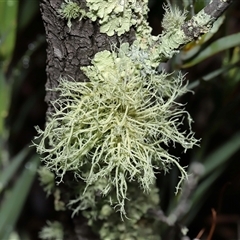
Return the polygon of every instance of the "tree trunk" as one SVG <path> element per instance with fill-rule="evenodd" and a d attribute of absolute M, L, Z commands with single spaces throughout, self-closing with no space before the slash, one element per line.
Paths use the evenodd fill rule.
<path fill-rule="evenodd" d="M 40 5 L 40 7 L 46 33 L 46 40 L 48 45 L 47 52 L 47 62 L 46 71 L 47 75 L 46 92 L 45 100 L 48 105 L 47 115 L 51 115 L 54 110 L 51 104 L 58 96 L 56 91 L 48 91 L 57 87 L 61 76 L 67 77 L 69 80 L 82 81 L 86 81 L 88 80 L 79 67 L 90 65 L 91 60 L 97 52 L 110 49 L 111 44 L 119 45 L 120 43 L 127 42 L 132 43 L 135 38 L 135 33 L 132 28 L 129 33 L 119 36 L 115 35 L 110 37 L 105 34 L 100 33 L 99 24 L 88 19 L 83 19 L 79 21 L 78 19 L 72 21 L 71 30 L 67 25 L 66 20 L 64 20 L 60 17 L 58 12 L 64 0 L 43 0 Z M 63 213 L 58 220 L 63 223 L 65 235 L 65 239 L 72 240 L 87 240 L 98 239 L 91 234 L 86 221 L 83 217 L 78 216 L 73 219 L 70 218 L 71 213 L 63 212 Z M 78 0 L 79 5 L 85 6 L 85 2 L 81 0 Z M 61 191 L 62 195 L 64 195 L 64 191 L 68 191 L 64 187 Z"/>
<path fill-rule="evenodd" d="M 97 52 L 110 49 L 110 44 L 117 44 L 125 42 L 133 42 L 136 34 L 132 28 L 130 32 L 119 37 L 116 35 L 110 37 L 105 34 L 100 33 L 99 24 L 88 19 L 83 19 L 79 21 L 78 19 L 72 21 L 72 26 L 70 30 L 65 20 L 61 19 L 58 13 L 63 0 L 43 0 L 40 6 L 46 33 L 46 40 L 48 44 L 47 53 L 47 65 L 46 69 L 47 75 L 47 80 L 46 87 L 47 91 L 45 100 L 49 106 L 48 113 L 51 113 L 53 110 L 49 103 L 57 98 L 56 92 L 48 91 L 50 89 L 54 89 L 58 84 L 60 76 L 66 77 L 70 80 L 73 79 L 76 81 L 86 81 L 87 79 L 79 67 L 90 65 L 90 61 Z M 82 6 L 84 6 L 85 2 L 81 0 L 76 1 Z"/>

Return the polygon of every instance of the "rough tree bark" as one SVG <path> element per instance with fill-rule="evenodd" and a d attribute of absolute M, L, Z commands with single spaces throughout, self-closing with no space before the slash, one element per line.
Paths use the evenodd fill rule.
<path fill-rule="evenodd" d="M 77 20 L 73 20 L 71 29 L 69 29 L 66 23 L 66 20 L 61 19 L 58 12 L 63 1 L 61 0 L 43 0 L 40 5 L 44 25 L 46 33 L 46 40 L 48 44 L 47 53 L 47 65 L 46 69 L 47 75 L 47 80 L 46 89 L 53 89 L 58 85 L 59 77 L 62 76 L 67 77 L 70 81 L 72 77 L 77 81 L 87 81 L 86 77 L 80 69 L 80 67 L 90 65 L 90 61 L 97 52 L 110 49 L 110 43 L 119 45 L 119 43 L 127 42 L 131 43 L 135 38 L 135 34 L 132 28 L 130 32 L 119 37 L 116 35 L 110 37 L 105 34 L 100 33 L 99 24 L 88 19 Z M 47 91 L 45 99 L 49 107 L 49 113 L 53 110 L 50 105 L 49 102 L 57 98 L 56 93 L 57 92 Z M 86 3 L 82 0 L 76 1 L 83 7 Z"/>

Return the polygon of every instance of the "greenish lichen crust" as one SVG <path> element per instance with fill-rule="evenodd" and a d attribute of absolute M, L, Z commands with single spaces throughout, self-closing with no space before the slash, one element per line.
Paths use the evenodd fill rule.
<path fill-rule="evenodd" d="M 136 28 L 142 25 L 146 18 L 148 10 L 147 3 L 149 2 L 146 0 L 97 0 L 86 0 L 87 12 L 83 9 L 76 3 L 70 0 L 65 0 L 61 7 L 58 11 L 61 17 L 67 19 L 69 28 L 71 28 L 71 19 L 82 18 L 87 18 L 93 21 L 98 21 L 100 25 L 100 31 L 107 34 L 109 36 L 113 36 L 115 33 L 119 36 L 129 31 L 132 26 Z"/>

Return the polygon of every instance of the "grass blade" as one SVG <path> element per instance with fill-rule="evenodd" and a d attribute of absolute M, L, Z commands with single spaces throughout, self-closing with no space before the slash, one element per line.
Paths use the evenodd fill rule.
<path fill-rule="evenodd" d="M 0 178 L 0 193 L 1 193 L 8 183 L 11 178 L 13 178 L 14 175 L 26 157 L 29 152 L 29 148 L 24 148 L 19 154 L 12 159 L 9 165 L 5 168 L 3 170 L 1 173 Z"/>
<path fill-rule="evenodd" d="M 182 65 L 181 68 L 187 68 L 195 65 L 212 56 L 215 54 L 233 47 L 240 45 L 240 33 L 236 33 L 219 39 L 217 40 L 201 51 L 200 52 L 192 61 Z"/>
<path fill-rule="evenodd" d="M 0 208 L 0 239 L 9 239 L 9 236 L 13 230 L 17 220 L 19 216 L 25 201 L 28 194 L 38 167 L 39 163 L 39 157 L 35 155 L 28 162 L 25 166 L 25 167 L 22 173 L 11 190 L 9 190 Z"/>

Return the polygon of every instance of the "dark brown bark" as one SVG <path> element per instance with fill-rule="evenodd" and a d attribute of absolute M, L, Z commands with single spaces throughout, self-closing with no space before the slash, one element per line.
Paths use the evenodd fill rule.
<path fill-rule="evenodd" d="M 72 77 L 76 81 L 87 81 L 86 77 L 80 69 L 80 67 L 90 65 L 91 60 L 97 52 L 107 49 L 109 50 L 111 44 L 117 44 L 127 41 L 131 43 L 135 39 L 135 34 L 133 29 L 128 33 L 120 37 L 116 35 L 109 37 L 105 34 L 100 33 L 98 22 L 93 22 L 87 18 L 80 21 L 77 19 L 72 21 L 72 25 L 71 29 L 68 28 L 66 20 L 61 19 L 57 11 L 59 10 L 63 0 L 43 0 L 40 5 L 41 11 L 46 33 L 46 40 L 48 44 L 47 53 L 47 66 L 46 70 L 47 74 L 47 78 L 46 89 L 54 89 L 58 84 L 60 76 L 68 77 L 70 81 Z M 57 98 L 57 93 L 54 91 L 47 91 L 45 100 L 49 106 L 48 111 L 49 115 L 53 110 L 50 104 L 51 101 Z M 84 7 L 85 3 L 83 0 L 76 1 Z"/>

